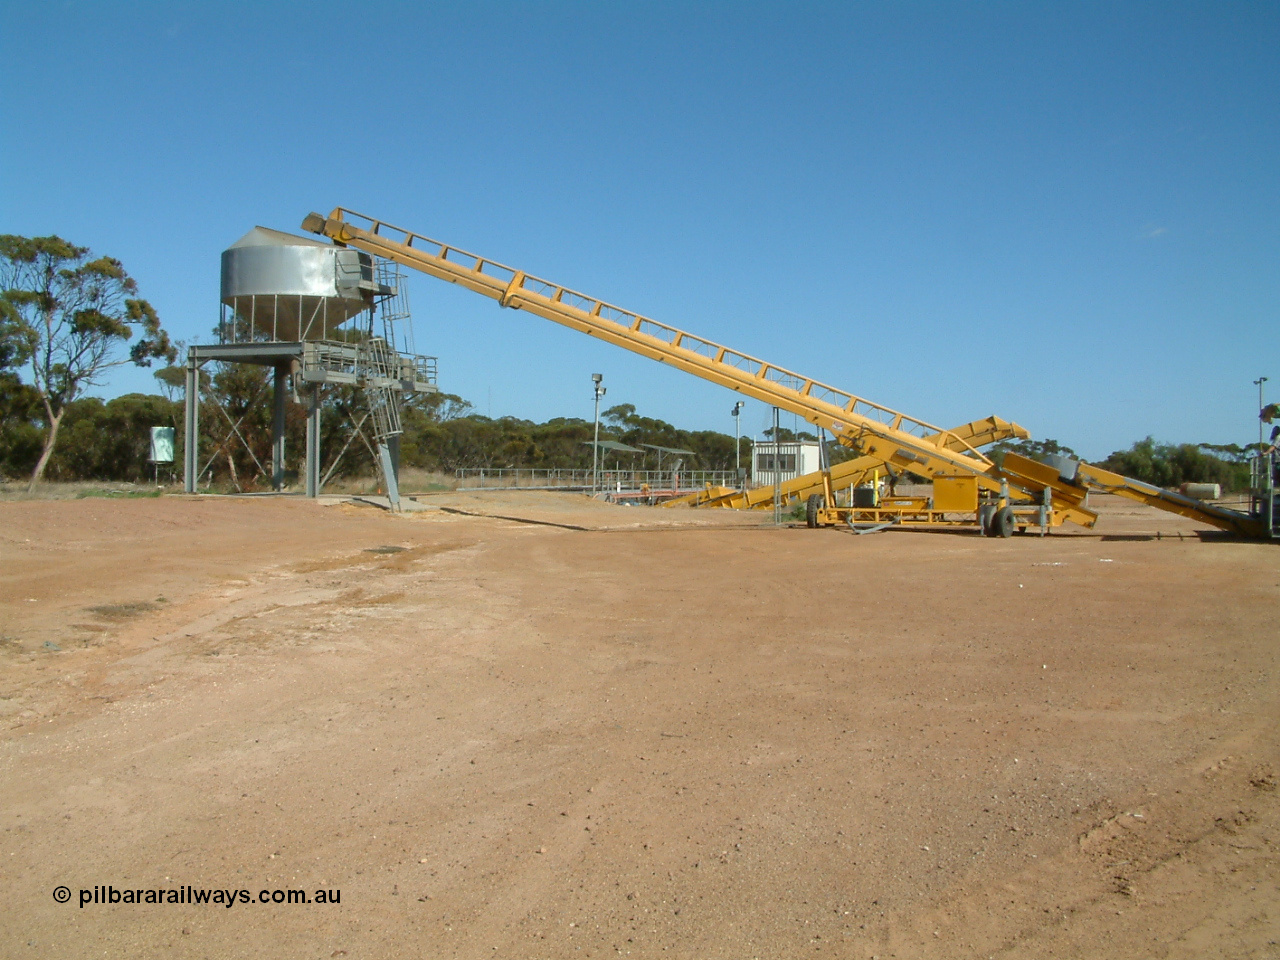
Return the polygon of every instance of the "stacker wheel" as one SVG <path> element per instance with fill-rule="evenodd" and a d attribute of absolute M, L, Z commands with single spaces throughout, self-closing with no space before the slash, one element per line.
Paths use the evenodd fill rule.
<path fill-rule="evenodd" d="M 1008 538 L 1012 536 L 1015 526 L 1015 519 L 1012 509 L 1006 506 L 995 513 L 990 522 L 990 535 L 995 537 Z"/>
<path fill-rule="evenodd" d="M 985 536 L 991 536 L 991 521 L 997 509 L 997 505 L 993 503 L 981 503 L 978 509 L 978 518 L 981 534 Z"/>
<path fill-rule="evenodd" d="M 806 523 L 809 528 L 814 528 L 818 527 L 818 512 L 825 508 L 825 497 L 821 494 L 812 494 L 808 499 L 806 507 Z"/>

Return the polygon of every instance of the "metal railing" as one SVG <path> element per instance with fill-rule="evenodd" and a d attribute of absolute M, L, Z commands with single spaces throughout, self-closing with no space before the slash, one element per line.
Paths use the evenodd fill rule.
<path fill-rule="evenodd" d="M 407 378 L 414 382 L 420 382 L 433 385 L 437 384 L 437 357 L 414 354 L 410 357 L 408 371 L 412 375 Z"/>
<path fill-rule="evenodd" d="M 1269 536 L 1274 537 L 1280 532 L 1280 517 L 1278 513 L 1276 473 L 1276 453 L 1260 453 L 1250 458 L 1250 496 L 1249 511 L 1262 525 Z"/>
<path fill-rule="evenodd" d="M 524 468 L 457 468 L 454 473 L 462 489 L 541 488 L 588 489 L 593 486 L 591 469 Z M 675 472 L 668 470 L 619 470 L 599 471 L 599 489 L 604 492 L 623 490 L 638 490 L 643 484 L 654 490 L 690 490 L 702 488 L 709 483 L 714 486 L 732 486 L 736 485 L 735 472 L 730 470 L 682 470 Z"/>

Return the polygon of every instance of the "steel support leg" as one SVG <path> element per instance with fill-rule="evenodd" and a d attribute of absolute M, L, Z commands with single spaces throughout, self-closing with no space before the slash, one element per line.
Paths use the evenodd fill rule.
<path fill-rule="evenodd" d="M 400 512 L 400 500 L 398 488 L 398 482 L 391 452 L 387 443 L 383 441 L 378 443 L 377 447 L 384 478 L 386 484 L 388 498 L 392 512 Z"/>
<path fill-rule="evenodd" d="M 315 385 L 310 392 L 306 434 L 305 481 L 307 498 L 316 498 L 319 492 L 320 465 L 321 388 Z"/>
<path fill-rule="evenodd" d="M 199 396 L 199 385 L 200 373 L 193 349 L 189 353 L 186 369 L 184 461 L 184 489 L 186 493 L 195 493 L 198 480 Z"/>
<path fill-rule="evenodd" d="M 283 490 L 285 462 L 286 383 L 290 367 L 279 365 L 274 368 L 274 389 L 273 400 L 274 412 L 272 434 L 272 481 L 274 490 L 278 491 Z"/>
<path fill-rule="evenodd" d="M 396 434 L 389 437 L 386 442 L 390 453 L 392 471 L 395 479 L 395 484 L 398 490 L 399 480 L 401 435 Z"/>

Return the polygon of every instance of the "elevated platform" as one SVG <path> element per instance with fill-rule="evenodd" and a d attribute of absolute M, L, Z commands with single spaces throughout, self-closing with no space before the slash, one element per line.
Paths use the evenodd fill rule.
<path fill-rule="evenodd" d="M 323 387 L 330 384 L 358 386 L 376 395 L 398 392 L 403 395 L 438 392 L 435 357 L 399 354 L 377 339 L 353 342 L 326 340 L 282 341 L 248 341 L 190 346 L 187 357 L 185 419 L 187 441 L 184 459 L 184 490 L 195 494 L 199 476 L 205 471 L 199 465 L 199 405 L 201 368 L 209 361 L 250 364 L 274 369 L 272 452 L 272 483 L 277 492 L 284 486 L 284 458 L 285 404 L 290 395 L 305 403 L 308 410 L 304 467 L 306 496 L 317 497 L 322 486 L 320 455 L 320 419 Z M 391 432 L 398 433 L 398 419 Z M 293 377 L 292 391 L 287 381 Z M 305 387 L 305 399 L 299 392 Z"/>
<path fill-rule="evenodd" d="M 266 341 L 200 345 L 189 348 L 189 363 L 193 358 L 199 366 L 208 361 L 243 363 L 275 367 L 286 363 L 308 384 L 334 383 L 398 388 L 406 393 L 432 393 L 438 391 L 436 357 L 399 355 L 399 377 L 362 377 L 358 371 L 359 357 L 359 344 L 336 341 Z"/>

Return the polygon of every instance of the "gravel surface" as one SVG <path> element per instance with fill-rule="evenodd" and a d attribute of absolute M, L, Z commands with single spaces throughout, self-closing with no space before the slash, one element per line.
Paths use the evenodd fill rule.
<path fill-rule="evenodd" d="M 1280 957 L 1280 795 L 1280 553 L 1274 545 L 1199 536 L 1196 524 L 1106 496 L 1096 531 L 996 541 L 965 534 L 896 531 L 872 536 L 767 526 L 770 515 L 601 505 L 571 495 L 522 492 L 423 497 L 435 509 L 399 518 L 370 507 L 260 497 L 0 502 L 0 890 L 0 955 L 7 957 L 762 957 Z M 187 887 L 248 892 L 234 903 L 92 903 L 106 888 L 187 896 Z M 257 903 L 260 890 L 305 890 L 308 904 Z"/>

